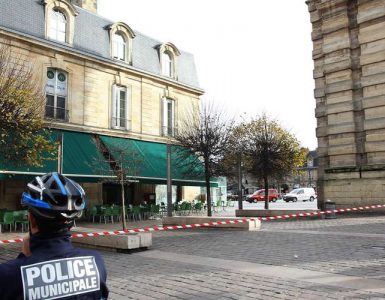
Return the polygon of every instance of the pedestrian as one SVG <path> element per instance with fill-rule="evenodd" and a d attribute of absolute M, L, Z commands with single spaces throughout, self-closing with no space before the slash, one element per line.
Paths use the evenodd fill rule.
<path fill-rule="evenodd" d="M 24 239 L 22 251 L 17 258 L 0 265 L 0 298 L 4 300 L 9 299 L 99 299 L 107 299 L 108 293 L 106 282 L 107 275 L 103 260 L 97 252 L 73 247 L 70 238 L 70 228 L 74 225 L 74 221 L 81 216 L 85 207 L 85 193 L 81 186 L 72 180 L 60 174 L 53 172 L 36 178 L 28 184 L 26 190 L 22 195 L 22 205 L 28 206 L 29 228 L 29 236 Z"/>

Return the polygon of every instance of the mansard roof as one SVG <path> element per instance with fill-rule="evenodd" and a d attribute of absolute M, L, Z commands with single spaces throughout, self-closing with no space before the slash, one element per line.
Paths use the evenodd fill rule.
<path fill-rule="evenodd" d="M 65 49 L 86 54 L 121 65 L 122 63 L 117 62 L 111 58 L 110 51 L 110 44 L 108 28 L 116 22 L 107 19 L 84 9 L 76 6 L 76 9 L 79 14 L 75 17 L 74 36 L 74 40 L 72 46 L 53 41 L 49 41 L 45 39 L 45 27 L 44 4 L 42 0 L 2 0 L 0 3 L 0 29 L 6 30 L 18 33 L 28 37 L 35 38 L 48 44 L 54 44 Z M 133 30 L 136 36 L 133 39 L 132 62 L 132 68 L 150 73 L 154 75 L 161 76 L 161 71 L 159 58 L 158 47 L 162 42 L 147 36 L 137 31 Z M 181 54 L 178 58 L 178 82 L 199 89 L 199 84 L 193 55 L 184 51 L 180 51 Z"/>

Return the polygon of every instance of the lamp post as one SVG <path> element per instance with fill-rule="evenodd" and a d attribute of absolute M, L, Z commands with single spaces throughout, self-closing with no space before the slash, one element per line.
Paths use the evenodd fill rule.
<path fill-rule="evenodd" d="M 171 171 L 171 146 L 168 142 L 167 145 L 167 217 L 172 217 L 172 190 Z"/>

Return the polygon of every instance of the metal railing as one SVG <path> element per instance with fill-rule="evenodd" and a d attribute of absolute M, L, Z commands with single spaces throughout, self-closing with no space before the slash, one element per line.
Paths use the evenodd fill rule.
<path fill-rule="evenodd" d="M 131 128 L 131 120 L 124 118 L 112 117 L 112 128 L 117 129 L 130 130 Z M 122 122 L 124 126 L 121 126 Z"/>
<path fill-rule="evenodd" d="M 45 118 L 48 119 L 58 120 L 68 122 L 69 120 L 69 110 L 63 108 L 46 105 L 45 108 Z"/>

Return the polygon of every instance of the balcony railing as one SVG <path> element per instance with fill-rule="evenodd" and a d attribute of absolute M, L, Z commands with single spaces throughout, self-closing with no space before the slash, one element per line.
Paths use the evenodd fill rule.
<path fill-rule="evenodd" d="M 69 110 L 63 108 L 46 105 L 45 108 L 45 117 L 46 119 L 50 119 L 67 122 L 69 121 Z"/>
<path fill-rule="evenodd" d="M 116 129 L 129 130 L 131 129 L 131 120 L 125 119 L 127 118 L 122 118 L 112 117 L 112 128 Z"/>

